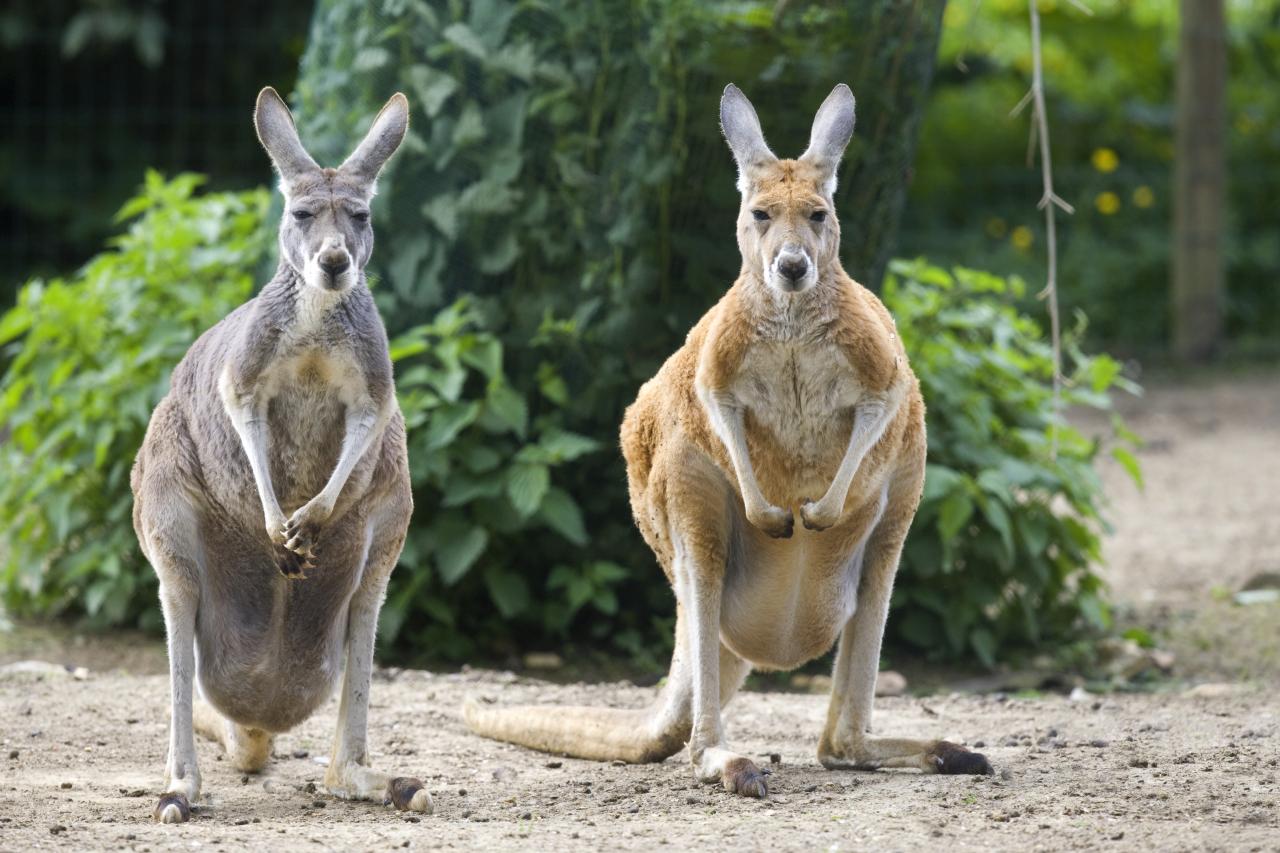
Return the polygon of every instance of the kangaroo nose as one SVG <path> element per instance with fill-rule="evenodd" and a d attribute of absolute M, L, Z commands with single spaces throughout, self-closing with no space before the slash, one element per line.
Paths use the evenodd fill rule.
<path fill-rule="evenodd" d="M 807 260 L 801 255 L 791 255 L 780 259 L 778 266 L 779 273 L 792 282 L 798 281 L 807 273 L 808 267 Z"/>
<path fill-rule="evenodd" d="M 318 263 L 322 270 L 331 278 L 335 278 L 347 270 L 350 265 L 349 255 L 342 249 L 330 249 L 322 252 L 318 259 Z"/>

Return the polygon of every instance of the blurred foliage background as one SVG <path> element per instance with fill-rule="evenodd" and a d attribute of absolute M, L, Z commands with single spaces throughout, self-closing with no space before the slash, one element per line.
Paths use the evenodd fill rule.
<path fill-rule="evenodd" d="M 1034 294 L 1043 278 L 1039 170 L 1026 166 L 1027 120 L 1007 116 L 1030 82 L 1026 5 L 1020 2 L 733 3 L 356 2 L 274 3 L 267 15 L 123 0 L 12 6 L 0 15 L 14 87 L 0 108 L 16 130 L 0 144 L 9 298 L 31 277 L 0 326 L 5 391 L 0 406 L 0 554 L 5 605 L 16 614 L 61 614 L 105 624 L 159 624 L 153 581 L 128 528 L 127 470 L 150 412 L 186 343 L 264 280 L 280 201 L 257 188 L 270 178 L 248 117 L 262 84 L 290 90 L 304 140 L 321 162 L 338 162 L 391 91 L 405 90 L 414 108 L 410 138 L 381 183 L 372 280 L 389 329 L 410 440 L 417 513 L 383 616 L 383 651 L 407 659 L 459 660 L 569 643 L 657 665 L 670 641 L 671 596 L 631 523 L 615 434 L 625 404 L 735 276 L 733 165 L 716 127 L 719 92 L 732 79 L 754 99 L 773 148 L 784 156 L 803 149 L 814 109 L 836 80 L 849 81 L 859 99 L 859 122 L 838 195 L 848 270 L 881 292 L 897 318 L 929 403 L 931 469 L 896 591 L 888 651 L 993 662 L 1107 627 L 1107 600 L 1095 573 L 1106 508 L 1092 468 L 1102 438 L 1071 431 L 1051 405 L 1052 366 Z M 1041 2 L 1058 193 L 1077 205 L 1062 227 L 1061 289 L 1068 312 L 1067 403 L 1107 408 L 1113 388 L 1133 389 L 1116 360 L 1090 350 L 1159 359 L 1167 342 L 1175 18 L 1163 2 L 1091 0 L 1092 18 L 1067 3 Z M 1280 156 L 1274 74 L 1280 2 L 1230 3 L 1228 349 L 1265 354 L 1280 326 L 1275 239 L 1266 222 Z M 211 193 L 197 194 L 195 178 L 150 176 L 132 202 L 124 201 L 146 167 L 209 172 Z M 1118 423 L 1105 448 L 1135 473 L 1132 439 Z M 128 231 L 76 273 L 108 233 Z"/>

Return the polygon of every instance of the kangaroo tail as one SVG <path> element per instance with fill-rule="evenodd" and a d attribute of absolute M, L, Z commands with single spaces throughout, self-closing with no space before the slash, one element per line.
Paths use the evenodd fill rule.
<path fill-rule="evenodd" d="M 691 723 L 687 712 L 682 713 L 669 701 L 661 699 L 650 708 L 635 710 L 590 707 L 530 706 L 497 707 L 482 704 L 469 698 L 463 708 L 464 719 L 469 728 L 479 735 L 550 753 L 592 760 L 621 760 L 630 763 L 649 763 L 660 762 L 682 749 L 689 738 Z"/>

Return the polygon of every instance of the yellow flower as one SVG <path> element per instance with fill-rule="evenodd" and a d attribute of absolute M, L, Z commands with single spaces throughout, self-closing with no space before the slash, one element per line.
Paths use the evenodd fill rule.
<path fill-rule="evenodd" d="M 996 239 L 1004 238 L 1008 231 L 1007 223 L 1001 217 L 993 217 L 988 219 L 985 225 L 985 229 L 989 236 Z"/>
<path fill-rule="evenodd" d="M 1097 195 L 1095 199 L 1095 206 L 1098 211 L 1104 215 L 1109 216 L 1115 214 L 1120 209 L 1121 203 L 1117 194 L 1113 192 L 1107 191 Z"/>
<path fill-rule="evenodd" d="M 1018 226 L 1013 229 L 1010 238 L 1011 242 L 1017 249 L 1025 251 L 1030 248 L 1033 242 L 1033 234 L 1029 228 L 1025 226 Z"/>
<path fill-rule="evenodd" d="M 1093 167 L 1098 171 L 1104 173 L 1110 173 L 1116 170 L 1119 164 L 1118 156 L 1114 150 L 1106 147 L 1095 149 L 1092 155 L 1091 160 Z"/>
<path fill-rule="evenodd" d="M 1148 185 L 1141 185 L 1134 190 L 1132 194 L 1132 200 L 1135 206 L 1142 208 L 1149 208 L 1154 204 L 1155 198 L 1153 190 Z"/>

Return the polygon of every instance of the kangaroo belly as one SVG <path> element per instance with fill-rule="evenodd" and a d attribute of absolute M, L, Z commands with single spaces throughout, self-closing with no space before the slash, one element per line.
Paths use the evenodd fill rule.
<path fill-rule="evenodd" d="M 346 616 L 337 614 L 325 624 L 289 608 L 272 612 L 248 611 L 226 605 L 200 618 L 197 642 L 201 688 L 209 702 L 224 715 L 240 724 L 277 732 L 291 729 L 312 714 L 331 694 L 342 668 Z M 282 582 L 300 584 L 308 581 Z"/>
<path fill-rule="evenodd" d="M 738 655 L 761 669 L 793 669 L 829 650 L 855 610 L 864 551 L 884 508 L 883 495 L 862 523 L 853 520 L 821 533 L 805 529 L 798 523 L 790 539 L 771 539 L 739 516 L 732 536 L 722 601 L 721 632 L 723 641 Z"/>
<path fill-rule="evenodd" d="M 273 731 L 286 731 L 305 719 L 330 696 L 343 667 L 349 604 L 361 580 L 369 544 L 364 522 L 351 516 L 324 533 L 319 545 L 319 565 L 303 580 L 289 580 L 280 575 L 272 553 L 246 537 L 209 535 L 205 561 L 218 564 L 220 570 L 206 575 L 201 591 L 197 621 L 197 642 L 200 683 L 207 699 L 223 714 L 241 724 Z"/>

